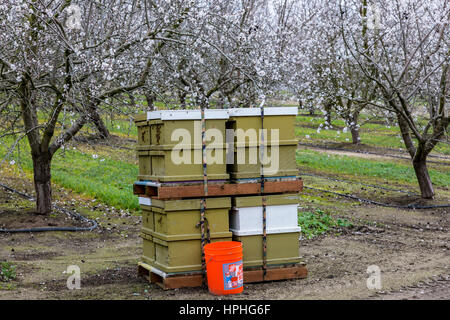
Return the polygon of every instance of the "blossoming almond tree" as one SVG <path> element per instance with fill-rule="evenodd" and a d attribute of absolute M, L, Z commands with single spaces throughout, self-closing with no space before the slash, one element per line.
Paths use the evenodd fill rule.
<path fill-rule="evenodd" d="M 104 0 L 71 2 L 73 1 L 27 0 L 0 0 L 0 104 L 3 127 L 16 134 L 20 132 L 26 136 L 30 145 L 36 195 L 36 211 L 40 214 L 47 214 L 52 211 L 51 182 L 51 161 L 57 151 L 83 128 L 86 123 L 98 121 L 100 105 L 110 98 L 138 89 L 144 85 L 156 54 L 171 39 L 170 32 L 177 29 L 185 19 L 188 9 L 182 1 L 164 1 L 130 0 L 110 1 Z"/>
<path fill-rule="evenodd" d="M 362 100 L 360 101 L 395 114 L 405 146 L 410 155 L 423 198 L 433 198 L 435 194 L 427 167 L 427 157 L 439 141 L 446 144 L 447 130 L 450 122 L 449 107 L 450 83 L 450 32 L 449 28 L 450 14 L 450 6 L 447 1 L 431 0 L 384 0 L 376 2 L 376 6 L 372 5 L 372 10 L 376 19 L 372 19 L 371 27 L 372 37 L 367 47 L 374 53 L 369 55 L 364 45 L 364 39 L 360 37 L 362 25 L 356 22 L 359 17 L 358 6 L 361 1 L 346 0 L 340 2 L 341 11 L 340 18 L 342 37 L 354 60 L 367 78 L 377 86 L 381 99 L 377 101 Z"/>
<path fill-rule="evenodd" d="M 270 56 L 266 51 L 271 46 L 263 40 L 271 36 L 263 30 L 260 21 L 265 5 L 265 1 L 259 0 L 250 0 L 242 1 L 230 0 L 220 1 L 216 0 L 191 4 L 192 13 L 181 28 L 173 34 L 179 41 L 168 44 L 161 52 L 161 59 L 164 64 L 162 68 L 163 80 L 170 84 L 165 86 L 171 88 L 178 93 L 180 105 L 185 106 L 189 96 L 192 106 L 207 108 L 215 101 L 216 107 L 220 108 L 233 103 L 233 98 L 239 97 L 239 105 L 257 91 L 260 84 L 268 72 L 261 71 L 269 69 L 261 60 Z"/>
<path fill-rule="evenodd" d="M 296 85 L 292 86 L 304 100 L 313 100 L 316 104 L 321 105 L 325 118 L 325 123 L 320 126 L 318 130 L 331 128 L 331 113 L 333 112 L 344 120 L 346 124 L 345 130 L 350 130 L 352 137 L 352 142 L 356 144 L 360 143 L 359 126 L 360 113 L 367 107 L 367 103 L 362 103 L 358 101 L 375 100 L 377 92 L 377 86 L 361 72 L 356 62 L 352 58 L 341 37 L 338 17 L 340 8 L 337 2 L 313 1 L 301 1 L 301 8 L 297 15 L 297 25 L 302 28 L 291 35 L 291 43 L 296 43 L 295 50 L 288 48 L 288 54 L 292 57 L 287 61 L 292 61 L 291 70 L 295 71 L 287 74 L 296 76 L 290 81 Z M 354 23 L 362 25 L 359 31 L 368 55 L 372 54 L 368 47 L 368 38 L 372 35 L 367 32 L 367 10 L 363 10 L 366 0 L 359 3 L 360 16 L 355 18 Z"/>

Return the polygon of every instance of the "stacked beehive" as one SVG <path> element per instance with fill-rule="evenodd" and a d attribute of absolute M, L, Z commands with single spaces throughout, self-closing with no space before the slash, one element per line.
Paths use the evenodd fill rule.
<path fill-rule="evenodd" d="M 139 180 L 152 182 L 156 184 L 194 184 L 203 183 L 204 178 L 202 162 L 197 159 L 202 159 L 202 144 L 201 133 L 202 129 L 199 123 L 202 119 L 200 110 L 168 110 L 150 112 L 135 119 L 138 131 Z M 196 272 L 202 270 L 201 246 L 202 234 L 199 224 L 202 212 L 202 198 L 176 199 L 167 199 L 163 200 L 144 197 L 140 197 L 140 203 L 143 214 L 143 226 L 141 235 L 143 239 L 143 262 L 165 273 Z M 232 234 L 229 230 L 228 212 L 231 206 L 231 197 L 222 197 L 218 198 L 205 198 L 205 214 L 209 223 L 209 241 L 231 241 Z M 225 124 L 229 114 L 223 110 L 205 110 L 204 117 L 206 128 L 218 130 L 225 136 Z M 225 157 L 221 163 L 210 163 L 207 168 L 208 176 L 211 180 L 226 182 L 230 176 L 226 173 Z M 173 160 L 178 157 L 185 158 L 183 164 Z M 226 145 L 218 146 L 224 149 Z"/>
<path fill-rule="evenodd" d="M 135 120 L 138 130 L 139 182 L 135 182 L 135 193 L 140 195 L 139 200 L 143 214 L 143 254 L 140 270 L 146 269 L 151 277 L 154 273 L 163 279 L 165 288 L 198 285 L 198 278 L 187 277 L 204 272 L 204 262 L 202 258 L 202 247 L 207 242 L 236 240 L 243 243 L 245 269 L 259 268 L 265 271 L 269 265 L 281 267 L 299 263 L 299 231 L 297 217 L 298 192 L 301 188 L 301 181 L 297 176 L 295 157 L 297 142 L 295 138 L 294 127 L 297 108 L 245 108 L 224 110 L 174 110 L 156 111 L 137 116 Z M 184 275 L 186 281 L 169 284 L 168 278 Z M 242 140 L 242 132 L 247 138 Z M 221 135 L 224 139 L 216 139 Z"/>
<path fill-rule="evenodd" d="M 297 173 L 295 155 L 297 144 L 294 129 L 297 108 L 252 108 L 230 109 L 228 127 L 233 128 L 236 133 L 234 141 L 234 163 L 229 166 L 230 177 L 234 183 L 242 183 L 250 181 L 264 185 L 265 181 L 276 180 L 297 179 Z M 232 209 L 230 213 L 230 229 L 233 233 L 233 239 L 243 243 L 244 259 L 244 267 L 266 267 L 272 265 L 285 265 L 299 262 L 299 231 L 297 213 L 297 206 L 299 201 L 297 193 L 285 193 L 280 194 L 266 194 L 255 196 L 237 196 L 232 198 Z M 250 135 L 244 140 L 243 131 L 239 135 L 238 129 L 249 132 L 255 130 L 257 134 Z M 239 157 L 245 158 L 244 164 L 239 163 Z M 258 157 L 256 162 L 251 160 L 256 153 Z"/>

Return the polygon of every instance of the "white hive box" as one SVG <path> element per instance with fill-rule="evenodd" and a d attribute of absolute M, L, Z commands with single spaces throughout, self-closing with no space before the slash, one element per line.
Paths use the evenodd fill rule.
<path fill-rule="evenodd" d="M 298 225 L 298 194 L 285 194 L 283 195 L 274 195 L 266 196 L 267 201 L 266 210 L 266 233 L 270 234 L 296 232 L 302 231 Z M 254 197 L 238 197 L 234 199 L 233 207 L 230 213 L 230 230 L 235 236 L 258 235 L 263 233 L 263 219 L 262 196 Z"/>

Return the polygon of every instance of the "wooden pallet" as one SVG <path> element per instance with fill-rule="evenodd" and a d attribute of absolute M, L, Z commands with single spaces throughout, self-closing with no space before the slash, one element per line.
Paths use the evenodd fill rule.
<path fill-rule="evenodd" d="M 155 283 L 163 289 L 166 290 L 189 287 L 199 287 L 203 285 L 202 280 L 202 274 L 198 273 L 175 275 L 169 275 L 162 273 L 155 273 L 156 270 L 147 264 L 139 262 L 138 267 L 138 274 L 146 279 L 151 283 Z M 263 270 L 260 268 L 244 269 L 244 283 L 255 283 L 259 282 L 283 280 L 296 279 L 303 279 L 307 277 L 307 267 L 303 264 L 296 264 L 280 267 L 267 267 L 265 279 L 263 276 Z"/>
<path fill-rule="evenodd" d="M 296 264 L 280 267 L 267 267 L 265 279 L 263 275 L 263 271 L 261 268 L 244 270 L 244 283 L 252 283 L 270 281 L 284 280 L 295 279 L 303 279 L 307 277 L 307 270 L 306 265 L 302 264 Z"/>
<path fill-rule="evenodd" d="M 199 198 L 205 196 L 204 188 L 203 184 L 187 185 L 176 185 L 142 184 L 135 183 L 133 187 L 133 191 L 135 195 L 145 196 L 157 199 L 166 200 L 170 199 Z M 254 195 L 261 194 L 261 183 L 223 183 L 221 184 L 208 184 L 208 192 L 207 196 L 212 197 L 228 196 L 247 195 Z M 300 178 L 283 181 L 268 181 L 264 183 L 264 194 L 271 194 L 295 192 L 301 192 L 303 188 L 303 182 Z"/>

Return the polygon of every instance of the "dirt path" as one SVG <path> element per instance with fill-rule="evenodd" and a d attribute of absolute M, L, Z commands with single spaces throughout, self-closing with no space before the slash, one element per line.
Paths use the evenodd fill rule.
<path fill-rule="evenodd" d="M 246 285 L 243 294 L 223 299 L 450 299 L 450 230 L 449 214 L 446 210 L 410 211 L 401 211 L 362 205 L 357 208 L 349 208 L 340 214 L 354 222 L 355 227 L 341 231 L 339 235 L 333 233 L 310 240 L 301 241 L 300 253 L 308 267 L 308 279 L 284 281 Z M 102 228 L 90 233 L 0 234 L 0 260 L 12 261 L 17 267 L 17 279 L 8 283 L 0 283 L 0 299 L 217 299 L 202 288 L 184 289 L 165 291 L 137 276 L 136 264 L 141 254 L 141 242 L 139 235 L 140 216 L 103 215 L 99 222 Z M 66 272 L 68 265 L 78 265 L 81 270 L 81 290 L 68 290 L 66 285 L 68 276 Z M 381 289 L 367 289 L 367 267 L 377 265 L 381 271 Z"/>

